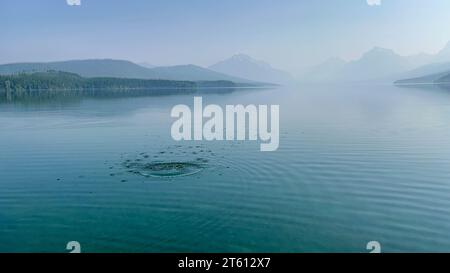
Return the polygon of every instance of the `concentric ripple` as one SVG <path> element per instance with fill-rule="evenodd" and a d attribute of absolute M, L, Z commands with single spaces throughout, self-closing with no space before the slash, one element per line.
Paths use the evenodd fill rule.
<path fill-rule="evenodd" d="M 192 162 L 165 162 L 143 163 L 136 163 L 130 163 L 125 166 L 130 170 L 130 172 L 141 175 L 145 177 L 171 177 L 186 176 L 195 174 L 201 171 L 205 167 L 200 164 Z"/>

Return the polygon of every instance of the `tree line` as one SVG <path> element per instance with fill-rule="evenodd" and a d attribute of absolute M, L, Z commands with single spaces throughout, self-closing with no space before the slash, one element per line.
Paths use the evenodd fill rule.
<path fill-rule="evenodd" d="M 194 88 L 198 86 L 195 82 L 187 81 L 159 80 L 132 79 L 120 78 L 84 78 L 76 74 L 58 71 L 48 71 L 46 72 L 38 72 L 30 74 L 20 73 L 22 74 L 6 75 L 0 76 L 0 90 L 8 92 L 15 92 L 41 90 L 82 90 L 105 89 L 117 90 L 130 89 L 138 89 L 169 88 L 173 89 L 184 88 Z"/>

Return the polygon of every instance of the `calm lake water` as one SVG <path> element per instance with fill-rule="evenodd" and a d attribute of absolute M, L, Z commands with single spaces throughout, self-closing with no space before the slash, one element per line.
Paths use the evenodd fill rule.
<path fill-rule="evenodd" d="M 54 96 L 42 93 L 31 98 L 1 99 L 0 107 L 0 252 L 66 252 L 67 241 L 79 241 L 84 252 L 366 252 L 367 241 L 378 240 L 385 252 L 450 251 L 450 90 L 435 88 L 402 88 L 386 85 L 375 86 L 354 85 L 350 86 L 307 86 L 262 90 L 219 91 L 202 94 L 205 104 L 280 104 L 280 147 L 277 152 L 261 153 L 257 142 L 176 142 L 171 139 L 170 130 L 173 120 L 170 116 L 171 107 L 180 103 L 192 105 L 194 94 L 164 96 L 159 94 L 105 97 L 93 94 Z M 159 176 L 168 170 L 190 175 L 172 177 Z"/>

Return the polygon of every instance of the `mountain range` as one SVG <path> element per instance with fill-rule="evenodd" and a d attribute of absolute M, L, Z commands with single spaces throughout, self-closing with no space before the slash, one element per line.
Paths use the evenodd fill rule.
<path fill-rule="evenodd" d="M 370 82 L 391 83 L 399 79 L 414 78 L 435 74 L 450 72 L 450 41 L 441 51 L 434 55 L 422 53 L 408 56 L 402 56 L 389 49 L 376 47 L 365 53 L 359 59 L 352 61 L 346 61 L 336 58 L 332 58 L 319 65 L 310 68 L 307 72 L 302 75 L 301 80 L 304 82 Z"/>
<path fill-rule="evenodd" d="M 264 62 L 255 60 L 248 56 L 242 55 L 236 55 L 227 60 L 218 63 L 207 68 L 194 65 L 154 66 L 147 63 L 142 63 L 138 64 L 124 60 L 103 59 L 75 60 L 54 62 L 28 63 L 16 63 L 0 65 L 0 75 L 5 75 L 21 73 L 46 72 L 52 70 L 74 73 L 86 78 L 101 77 L 142 79 L 157 79 L 187 81 L 229 81 L 237 83 L 250 84 L 281 84 L 293 81 L 292 77 L 286 72 L 273 68 L 268 64 Z"/>
<path fill-rule="evenodd" d="M 450 77 L 450 42 L 448 46 L 441 51 L 435 56 L 432 57 L 434 62 L 403 73 L 397 77 L 396 84 L 448 84 Z"/>
<path fill-rule="evenodd" d="M 225 60 L 219 62 L 208 67 L 210 69 L 217 72 L 237 77 L 240 77 L 259 82 L 269 82 L 279 84 L 283 84 L 290 83 L 294 81 L 293 77 L 287 72 L 274 68 L 269 64 L 265 62 L 254 59 L 247 55 L 241 54 L 237 54 Z"/>
<path fill-rule="evenodd" d="M 449 84 L 450 82 L 450 71 L 446 72 L 428 75 L 420 77 L 406 79 L 400 80 L 395 81 L 394 83 L 398 85 L 412 85 L 433 84 Z"/>
<path fill-rule="evenodd" d="M 42 63 L 19 63 L 0 65 L 0 75 L 16 74 L 18 73 L 43 72 L 53 70 L 74 73 L 86 78 L 99 77 L 125 78 L 142 79 L 157 79 L 187 81 L 230 81 L 238 83 L 255 83 L 252 81 L 237 77 L 231 76 L 194 65 L 184 65 L 148 68 L 141 66 L 129 61 L 106 59 L 80 60 Z"/>
<path fill-rule="evenodd" d="M 274 68 L 268 63 L 254 59 L 248 55 L 238 54 L 205 68 L 191 64 L 170 66 L 155 66 L 148 63 L 135 63 L 124 60 L 102 59 L 76 60 L 53 62 L 17 63 L 0 65 L 0 75 L 23 73 L 42 72 L 53 70 L 74 73 L 86 78 L 103 77 L 141 79 L 156 79 L 186 81 L 228 81 L 245 84 L 286 84 L 294 82 L 293 77 L 287 72 Z M 410 81 L 427 82 L 434 81 L 450 73 L 450 41 L 441 51 L 434 55 L 422 53 L 408 56 L 402 56 L 389 49 L 376 47 L 363 54 L 360 58 L 352 61 L 347 61 L 337 58 L 331 58 L 320 64 L 310 68 L 299 79 L 303 82 L 335 83 L 342 82 L 367 82 L 390 83 L 403 79 Z"/>

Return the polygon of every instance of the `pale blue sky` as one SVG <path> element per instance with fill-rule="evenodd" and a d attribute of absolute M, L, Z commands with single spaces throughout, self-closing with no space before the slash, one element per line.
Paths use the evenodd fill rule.
<path fill-rule="evenodd" d="M 353 60 L 374 46 L 390 48 L 403 55 L 421 52 L 435 53 L 450 40 L 450 0 L 382 0 L 381 6 L 369 6 L 365 0 L 158 0 L 82 0 L 82 6 L 68 6 L 65 0 L 1 0 L 0 5 L 0 24 L 1 28 L 0 63 L 95 58 L 115 58 L 162 65 L 191 63 L 206 66 L 237 53 L 245 53 L 268 62 L 277 67 L 297 73 L 307 66 L 315 64 L 334 56 Z"/>

